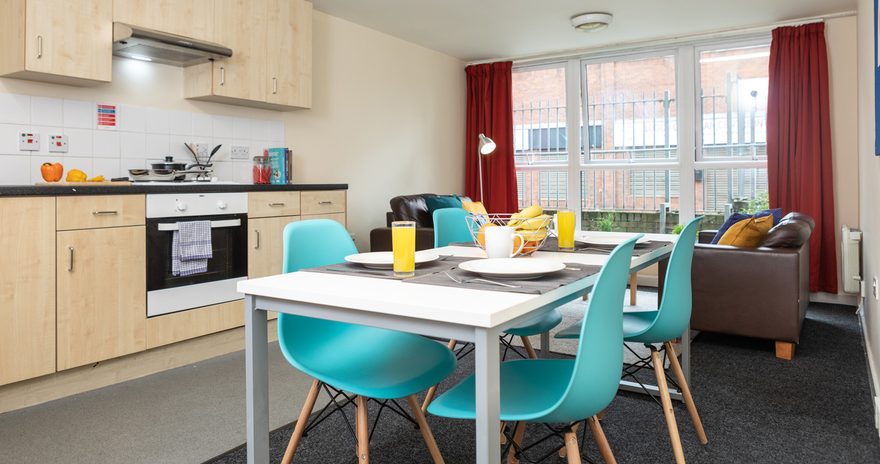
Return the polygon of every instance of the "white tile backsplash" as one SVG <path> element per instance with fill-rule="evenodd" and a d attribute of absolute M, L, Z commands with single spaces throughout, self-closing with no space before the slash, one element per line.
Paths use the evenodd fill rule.
<path fill-rule="evenodd" d="M 213 119 L 211 115 L 200 113 L 192 113 L 192 135 L 196 137 L 205 138 L 209 138 L 214 136 L 213 131 Z"/>
<path fill-rule="evenodd" d="M 171 154 L 178 161 L 189 163 L 194 159 L 184 146 L 184 142 L 205 143 L 211 148 L 219 144 L 223 145 L 214 158 L 216 176 L 222 180 L 248 183 L 252 181 L 250 158 L 261 153 L 264 148 L 283 146 L 284 134 L 283 122 L 279 120 L 267 120 L 184 111 L 124 104 L 117 104 L 117 130 L 96 129 L 96 102 L 0 93 L 0 184 L 26 184 L 42 181 L 39 166 L 44 162 L 62 162 L 66 170 L 81 169 L 91 177 L 102 174 L 107 178 L 128 175 L 128 169 L 149 167 L 150 162 Z M 41 150 L 37 152 L 18 151 L 18 134 L 24 131 L 38 132 L 41 137 Z M 68 153 L 48 153 L 49 136 L 54 134 L 68 135 Z M 230 151 L 233 144 L 248 146 L 250 153 L 248 160 L 231 160 Z M 103 99 L 101 103 L 114 104 Z"/>
<path fill-rule="evenodd" d="M 164 134 L 166 135 L 170 133 L 169 116 L 168 111 L 157 108 L 145 108 L 145 132 L 149 134 Z"/>
<path fill-rule="evenodd" d="M 14 155 L 12 156 L 0 156 L 0 164 L 2 164 L 2 169 L 0 169 L 0 185 L 28 184 L 31 182 L 30 177 L 30 169 L 31 167 L 30 156 L 22 155 Z"/>
<path fill-rule="evenodd" d="M 35 125 L 58 126 L 63 126 L 63 102 L 61 99 L 41 97 L 31 97 L 31 123 Z"/>
<path fill-rule="evenodd" d="M 96 123 L 96 105 L 94 102 L 71 100 L 63 100 L 63 127 L 68 128 L 95 129 Z"/>
<path fill-rule="evenodd" d="M 141 132 L 120 132 L 120 153 L 122 158 L 143 158 L 148 156 L 146 151 L 145 142 L 145 134 Z"/>
<path fill-rule="evenodd" d="M 115 131 L 103 130 L 95 130 L 93 133 L 93 156 L 97 157 L 114 158 L 120 158 L 120 152 L 119 133 Z"/>
<path fill-rule="evenodd" d="M 119 105 L 117 108 L 117 126 L 119 131 L 134 132 L 138 132 L 142 133 L 145 131 L 146 117 L 146 109 L 141 107 L 130 105 Z"/>
<path fill-rule="evenodd" d="M 93 131 L 88 129 L 64 128 L 64 133 L 68 138 L 68 151 L 67 156 L 91 157 L 94 155 L 93 146 Z"/>
<path fill-rule="evenodd" d="M 191 113 L 182 111 L 168 111 L 170 131 L 171 135 L 179 135 L 188 136 L 192 135 L 192 118 Z"/>
<path fill-rule="evenodd" d="M 29 125 L 31 122 L 31 114 L 30 103 L 31 97 L 23 95 L 3 93 L 0 93 L 0 123 Z"/>

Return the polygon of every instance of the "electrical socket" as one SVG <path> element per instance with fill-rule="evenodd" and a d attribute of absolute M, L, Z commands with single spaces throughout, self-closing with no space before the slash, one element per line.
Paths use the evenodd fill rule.
<path fill-rule="evenodd" d="M 20 151 L 40 151 L 40 133 L 21 132 L 19 138 L 19 144 L 18 146 Z"/>
<path fill-rule="evenodd" d="M 231 158 L 234 159 L 245 159 L 245 160 L 249 158 L 249 147 L 245 145 L 231 145 Z"/>
<path fill-rule="evenodd" d="M 49 141 L 48 151 L 51 153 L 68 153 L 68 137 L 65 135 L 50 135 L 49 137 L 50 143 Z"/>

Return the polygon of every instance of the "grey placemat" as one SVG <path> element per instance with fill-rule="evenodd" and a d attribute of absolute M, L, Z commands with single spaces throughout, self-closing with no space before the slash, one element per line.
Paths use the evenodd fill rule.
<path fill-rule="evenodd" d="M 345 262 L 336 264 L 305 269 L 301 270 L 305 272 L 312 272 L 334 274 L 390 279 L 396 279 L 392 270 L 384 270 L 370 269 L 360 265 Z M 438 260 L 417 266 L 415 270 L 415 274 L 413 278 L 438 272 L 447 271 L 457 267 L 459 263 L 474 259 L 447 255 Z"/>
<path fill-rule="evenodd" d="M 478 274 L 456 268 L 445 271 L 440 271 L 407 279 L 402 282 L 408 283 L 494 291 L 533 294 L 542 294 L 597 273 L 601 270 L 601 266 L 589 265 L 574 263 L 565 263 L 567 268 L 538 279 L 529 280 L 489 279 L 506 284 L 517 286 L 517 288 L 510 288 L 478 281 L 469 281 L 470 279 L 481 278 Z M 460 281 L 465 283 L 458 283 L 448 276 L 447 273 Z"/>
<path fill-rule="evenodd" d="M 539 250 L 547 252 L 566 252 L 590 254 L 609 254 L 616 246 L 594 245 L 579 241 L 575 241 L 575 250 L 559 250 L 557 237 L 552 236 L 547 238 Z M 637 244 L 633 252 L 633 257 L 638 257 L 658 249 L 672 244 L 672 242 L 664 241 L 649 241 L 643 243 Z M 477 246 L 472 242 L 461 242 L 449 244 L 454 246 L 473 247 Z"/>

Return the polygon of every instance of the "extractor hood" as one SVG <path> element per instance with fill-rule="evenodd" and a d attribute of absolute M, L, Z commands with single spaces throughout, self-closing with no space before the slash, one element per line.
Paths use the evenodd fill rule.
<path fill-rule="evenodd" d="M 230 58 L 233 50 L 218 44 L 122 23 L 114 22 L 114 33 L 113 54 L 118 56 L 170 65 L 186 67 L 217 59 Z"/>

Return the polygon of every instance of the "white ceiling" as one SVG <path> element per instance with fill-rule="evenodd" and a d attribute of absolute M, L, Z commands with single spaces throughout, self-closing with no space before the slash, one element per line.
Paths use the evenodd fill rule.
<path fill-rule="evenodd" d="M 624 42 L 637 41 L 750 26 L 761 26 L 781 21 L 854 10 L 857 0 L 520 0 L 313 0 L 316 9 L 332 15 L 468 61 L 528 55 L 547 52 L 596 47 Z M 611 12 L 614 16 L 613 24 L 606 30 L 594 33 L 577 32 L 570 25 L 570 16 L 591 11 Z"/>

